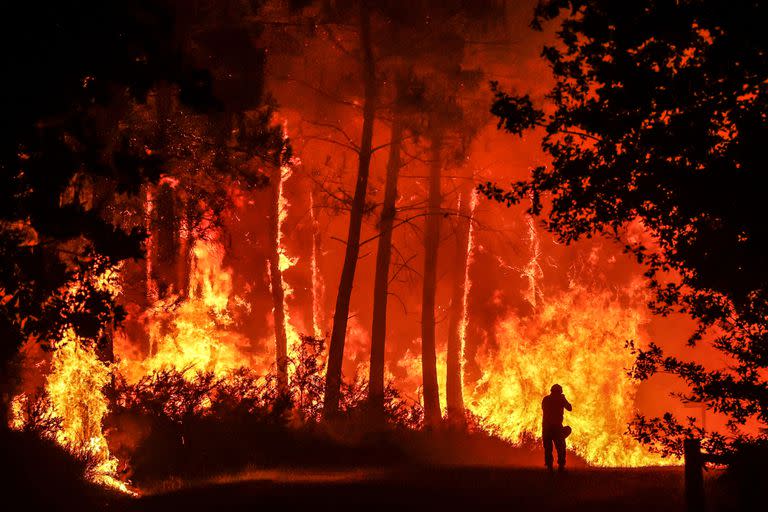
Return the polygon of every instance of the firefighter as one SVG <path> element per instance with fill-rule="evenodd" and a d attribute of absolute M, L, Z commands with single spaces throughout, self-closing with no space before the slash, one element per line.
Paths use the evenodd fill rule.
<path fill-rule="evenodd" d="M 567 426 L 563 427 L 563 420 L 564 410 L 572 411 L 572 406 L 564 396 L 562 387 L 558 384 L 554 384 L 550 390 L 550 394 L 544 397 L 542 401 L 542 409 L 543 413 L 542 424 L 542 437 L 544 448 L 545 464 L 548 470 L 552 471 L 553 467 L 553 445 L 557 452 L 558 469 L 562 472 L 565 468 L 566 458 L 566 446 L 565 439 L 571 432 L 571 427 Z"/>

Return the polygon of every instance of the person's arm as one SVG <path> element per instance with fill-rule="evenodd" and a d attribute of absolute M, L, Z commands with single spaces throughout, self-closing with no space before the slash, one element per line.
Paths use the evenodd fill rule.
<path fill-rule="evenodd" d="M 572 411 L 572 406 L 565 397 L 563 394 L 563 405 L 566 410 L 571 411 Z"/>

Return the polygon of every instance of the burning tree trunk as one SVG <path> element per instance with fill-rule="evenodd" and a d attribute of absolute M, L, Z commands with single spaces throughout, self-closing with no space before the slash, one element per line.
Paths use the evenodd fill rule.
<path fill-rule="evenodd" d="M 469 255 L 471 248 L 470 233 L 472 218 L 472 204 L 474 196 L 469 187 L 464 187 L 463 193 L 459 195 L 459 204 L 457 209 L 456 246 L 455 267 L 457 271 L 454 279 L 449 317 L 449 328 L 447 344 L 446 395 L 448 421 L 453 425 L 461 428 L 465 425 L 463 392 L 462 386 L 463 382 L 462 368 L 463 358 L 463 339 L 465 331 L 466 297 L 468 282 L 468 273 Z M 457 270 L 464 269 L 463 273 Z"/>
<path fill-rule="evenodd" d="M 322 253 L 322 236 L 315 208 L 315 201 L 314 197 L 315 191 L 314 187 L 310 185 L 308 188 L 309 192 L 310 206 L 310 213 L 312 229 L 312 261 L 311 265 L 312 277 L 312 309 L 311 313 L 312 317 L 313 334 L 315 338 L 324 338 L 325 334 L 325 319 L 323 314 L 324 306 L 324 283 L 321 271 L 319 265 L 319 257 Z"/>
<path fill-rule="evenodd" d="M 396 112 L 392 127 L 384 197 L 379 228 L 380 232 L 377 253 L 373 303 L 373 312 L 368 399 L 373 421 L 379 422 L 383 417 L 384 395 L 384 373 L 389 273 L 392 245 L 392 230 L 396 211 L 397 185 L 401 164 L 400 151 L 403 132 L 403 126 L 399 116 Z"/>
<path fill-rule="evenodd" d="M 351 210 L 345 257 L 338 291 L 329 350 L 324 401 L 324 419 L 334 418 L 338 411 L 342 374 L 342 368 L 344 348 L 353 283 L 359 252 L 360 235 L 364 211 L 371 156 L 375 105 L 376 84 L 375 67 L 371 38 L 370 15 L 368 0 L 363 0 L 360 4 L 360 45 L 363 61 L 364 96 L 363 125 L 358 163 L 358 175 Z"/>
<path fill-rule="evenodd" d="M 276 367 L 279 391 L 284 394 L 288 391 L 287 344 L 285 305 L 285 295 L 283 284 L 282 269 L 280 263 L 280 201 L 282 181 L 282 168 L 276 167 L 271 180 L 271 189 L 269 223 L 270 246 L 268 257 L 268 266 L 270 278 L 270 286 L 273 304 L 273 318 L 275 334 L 275 345 Z"/>
<path fill-rule="evenodd" d="M 438 251 L 440 232 L 441 208 L 441 160 L 440 153 L 441 145 L 440 136 L 435 136 L 432 141 L 432 161 L 430 165 L 428 201 L 428 207 L 425 225 L 425 250 L 423 280 L 422 311 L 422 367 L 424 418 L 426 428 L 431 428 L 439 425 L 441 418 L 436 363 L 435 330 L 435 305 L 437 274 Z"/>
<path fill-rule="evenodd" d="M 143 299 L 140 304 L 142 311 L 146 311 L 149 307 L 155 303 L 157 299 L 157 291 L 153 281 L 153 264 L 155 260 L 156 245 L 153 232 L 154 202 L 154 189 L 152 185 L 148 184 L 143 184 L 143 196 L 144 228 L 149 235 L 145 240 L 145 268 L 143 273 L 144 295 Z M 142 330 L 142 335 L 141 342 L 143 355 L 146 357 L 153 355 L 153 343 L 145 324 Z"/>

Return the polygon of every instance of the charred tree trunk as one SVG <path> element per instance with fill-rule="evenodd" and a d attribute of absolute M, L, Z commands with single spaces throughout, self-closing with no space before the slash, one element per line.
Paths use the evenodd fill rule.
<path fill-rule="evenodd" d="M 447 344 L 446 387 L 447 415 L 449 423 L 453 426 L 463 428 L 465 424 L 462 382 L 462 325 L 465 314 L 464 306 L 464 291 L 467 285 L 466 280 L 466 267 L 468 263 L 469 249 L 470 212 L 471 190 L 467 187 L 461 187 L 462 191 L 459 207 L 457 211 L 455 270 L 449 318 L 449 328 Z"/>
<path fill-rule="evenodd" d="M 148 310 L 154 303 L 157 299 L 156 288 L 153 281 L 153 277 L 154 273 L 153 266 L 155 259 L 156 245 L 153 227 L 154 209 L 154 187 L 149 183 L 142 185 L 144 219 L 144 228 L 148 235 L 145 239 L 145 253 L 144 272 L 142 272 L 143 290 L 143 301 L 140 303 L 142 312 Z M 141 330 L 142 334 L 141 341 L 142 354 L 146 357 L 152 356 L 154 352 L 153 342 L 147 329 L 145 323 Z"/>
<path fill-rule="evenodd" d="M 441 160 L 440 156 L 441 142 L 439 137 L 435 137 L 432 142 L 432 161 L 430 165 L 428 201 L 428 208 L 425 225 L 425 250 L 423 280 L 422 311 L 422 367 L 424 419 L 426 428 L 433 428 L 439 426 L 441 419 L 441 414 L 436 364 L 435 327 L 435 309 L 438 251 L 440 232 L 441 210 Z"/>
<path fill-rule="evenodd" d="M 271 180 L 271 188 L 269 224 L 270 244 L 268 259 L 271 292 L 273 303 L 273 316 L 275 335 L 276 368 L 279 392 L 284 393 L 288 391 L 287 338 L 285 323 L 284 294 L 282 272 L 280 265 L 279 231 L 280 227 L 279 218 L 280 199 L 281 167 L 276 167 Z"/>
<path fill-rule="evenodd" d="M 371 156 L 374 119 L 375 115 L 375 99 L 376 89 L 375 66 L 371 38 L 370 16 L 368 0 L 363 0 L 360 4 L 360 45 L 363 61 L 364 98 L 363 125 L 359 155 L 357 180 L 351 210 L 345 257 L 336 302 L 329 350 L 324 401 L 324 419 L 331 419 L 338 413 L 342 376 L 342 367 L 345 341 L 351 297 L 359 251 L 360 234 L 364 212 Z"/>
<path fill-rule="evenodd" d="M 372 421 L 377 422 L 383 421 L 384 395 L 384 375 L 389 273 L 392 248 L 392 231 L 396 210 L 397 186 L 401 164 L 400 152 L 403 128 L 400 116 L 396 113 L 392 127 L 385 187 L 385 194 L 381 214 L 379 228 L 380 234 L 378 242 L 373 302 L 373 312 L 368 399 Z"/>
<path fill-rule="evenodd" d="M 185 298 L 189 296 L 190 276 L 192 265 L 195 242 L 193 206 L 193 202 L 188 195 L 183 204 L 183 211 L 186 236 L 181 239 L 180 246 L 178 278 L 179 288 L 180 295 Z"/>
<path fill-rule="evenodd" d="M 153 234 L 155 238 L 155 260 L 152 267 L 154 271 L 152 278 L 155 283 L 160 298 L 165 298 L 174 293 L 179 293 L 179 284 L 177 278 L 177 269 L 179 250 L 179 234 L 180 226 L 176 192 L 173 187 L 168 181 L 162 180 L 158 186 L 155 196 Z M 171 158 L 168 152 L 170 115 L 173 107 L 172 90 L 169 84 L 161 82 L 158 86 L 155 98 L 156 118 L 156 124 L 155 140 L 156 150 L 167 158 Z"/>
<path fill-rule="evenodd" d="M 154 231 L 156 248 L 155 255 L 156 259 L 153 265 L 154 274 L 153 279 L 157 287 L 159 298 L 163 299 L 178 291 L 177 275 L 177 268 L 179 252 L 179 221 L 174 188 L 168 183 L 160 183 L 155 198 L 155 214 Z"/>

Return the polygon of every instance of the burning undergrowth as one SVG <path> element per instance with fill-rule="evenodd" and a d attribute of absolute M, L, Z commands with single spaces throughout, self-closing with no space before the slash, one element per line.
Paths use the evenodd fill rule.
<path fill-rule="evenodd" d="M 322 397 L 324 384 L 322 358 L 324 341 L 303 336 L 298 358 L 290 361 L 293 377 L 287 393 L 282 391 L 275 370 L 264 375 L 244 366 L 221 375 L 193 369 L 165 369 L 154 372 L 131 384 L 118 376 L 113 388 L 114 406 L 104 425 L 116 433 L 111 436 L 115 453 L 131 467 L 129 477 L 137 484 L 144 485 L 171 477 L 199 477 L 256 466 L 359 464 L 381 461 L 381 454 L 373 457 L 364 444 L 331 436 L 321 427 Z M 387 389 L 387 415 L 390 423 L 402 428 L 417 429 L 421 416 L 420 407 L 401 398 L 393 387 Z M 345 386 L 343 403 L 347 426 L 339 427 L 358 431 L 365 411 L 365 382 L 359 381 Z"/>
<path fill-rule="evenodd" d="M 372 427 L 367 398 L 366 334 L 358 325 L 361 354 L 353 358 L 356 366 L 343 385 L 339 420 L 330 429 L 322 421 L 327 350 L 324 337 L 298 336 L 289 315 L 284 316 L 287 355 L 280 366 L 269 341 L 258 351 L 240 331 L 242 319 L 252 313 L 246 301 L 235 292 L 233 269 L 225 265 L 220 232 L 193 244 L 187 291 L 159 298 L 141 315 L 149 340 L 145 352 L 121 330 L 111 333 L 113 361 L 93 344 L 66 330 L 45 359 L 30 363 L 46 380 L 39 393 L 27 392 L 16 397 L 11 425 L 18 430 L 38 432 L 87 461 L 87 479 L 128 492 L 131 482 L 143 489 L 170 478 L 201 478 L 255 466 L 365 465 L 408 461 L 465 461 L 473 455 L 450 453 L 465 450 L 494 461 L 513 444 L 533 454 L 539 429 L 541 393 L 553 382 L 562 382 L 577 408 L 568 420 L 574 428 L 573 449 L 589 463 L 606 466 L 654 465 L 669 462 L 647 453 L 626 435 L 626 424 L 633 416 L 636 384 L 625 374 L 633 359 L 624 342 L 643 337 L 645 295 L 639 283 L 620 292 L 603 286 L 574 283 L 565 291 L 544 294 L 534 275 L 529 275 L 532 307 L 526 315 L 511 314 L 494 326 L 495 345 L 485 344 L 474 354 L 472 364 L 484 370 L 479 377 L 464 381 L 465 429 L 457 439 L 419 433 L 423 425 L 418 354 L 407 351 L 394 366 L 408 375 L 392 376 L 385 392 L 385 420 L 391 427 L 387 435 Z M 109 278 L 98 274 L 88 278 L 117 297 L 121 292 L 118 271 L 110 270 Z M 446 358 L 440 353 L 437 365 L 442 380 L 446 370 Z M 285 285 L 280 303 L 288 310 L 286 299 L 293 292 Z"/>
<path fill-rule="evenodd" d="M 328 355 L 322 320 L 331 318 L 323 290 L 323 250 L 313 195 L 308 195 L 311 249 L 299 257 L 301 234 L 289 225 L 288 181 L 301 162 L 295 157 L 272 171 L 267 201 L 257 207 L 257 193 L 227 182 L 219 190 L 234 203 L 216 214 L 203 201 L 190 196 L 179 181 L 168 177 L 146 190 L 137 216 L 148 230 L 145 260 L 120 267 L 101 266 L 74 276 L 61 307 L 86 317 L 89 310 L 86 288 L 96 290 L 104 301 L 113 301 L 128 314 L 99 320 L 94 337 L 86 339 L 65 326 L 47 353 L 29 356 L 27 373 L 34 374 L 14 401 L 11 424 L 16 430 L 39 433 L 85 461 L 88 480 L 130 493 L 130 481 L 143 489 L 170 478 L 199 478 L 253 466 L 304 465 L 364 465 L 412 461 L 508 463 L 511 445 L 530 455 L 537 449 L 541 396 L 553 382 L 561 381 L 576 407 L 569 420 L 574 429 L 572 448 L 589 464 L 604 466 L 643 466 L 668 462 L 648 453 L 626 435 L 626 424 L 633 416 L 637 385 L 625 374 L 633 359 L 625 341 L 642 340 L 646 298 L 641 283 L 631 283 L 622 291 L 603 282 L 588 285 L 576 278 L 567 286 L 544 291 L 541 246 L 533 220 L 526 217 L 528 257 L 520 269 L 525 309 L 511 309 L 483 325 L 487 340 L 469 339 L 470 313 L 476 285 L 484 282 L 476 215 L 477 197 L 466 203 L 467 233 L 456 249 L 465 256 L 455 272 L 458 282 L 451 304 L 456 333 L 453 367 L 461 401 L 460 421 L 449 417 L 446 432 L 424 431 L 424 393 L 419 339 L 401 334 L 411 345 L 391 337 L 386 363 L 383 416 L 371 410 L 368 395 L 370 335 L 361 319 L 350 316 L 339 415 L 330 426 L 322 420 Z M 441 345 L 436 358 L 440 405 L 446 405 L 449 357 Z M 243 227 L 243 218 L 261 207 L 268 222 L 260 234 Z M 517 460 L 539 465 L 538 459 L 516 453 Z M 191 223 L 190 210 L 203 212 L 198 223 Z M 234 233 L 244 229 L 240 242 L 233 242 Z M 490 295 L 502 297 L 500 288 Z"/>

